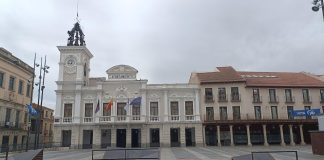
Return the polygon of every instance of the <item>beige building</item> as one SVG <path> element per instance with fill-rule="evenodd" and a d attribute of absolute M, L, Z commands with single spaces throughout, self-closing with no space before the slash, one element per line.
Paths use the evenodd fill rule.
<path fill-rule="evenodd" d="M 9 145 L 11 151 L 19 148 L 26 143 L 27 137 L 27 111 L 26 104 L 30 103 L 31 90 L 32 84 L 28 82 L 30 82 L 32 78 L 33 74 L 33 68 L 28 65 L 16 57 L 11 53 L 3 48 L 0 48 L 0 128 L 0 144 L 3 148 Z"/>
<path fill-rule="evenodd" d="M 290 72 L 251 72 L 237 71 L 231 67 L 217 67 L 217 71 L 200 73 L 192 73 L 190 79 L 190 84 L 200 85 L 201 92 L 200 97 L 200 102 L 202 118 L 204 130 L 204 140 L 206 144 L 211 146 L 232 145 L 254 145 L 259 144 L 266 145 L 273 144 L 290 145 L 310 143 L 310 135 L 308 131 L 318 129 L 318 125 L 316 116 L 293 116 L 294 111 L 301 110 L 320 109 L 322 114 L 324 107 L 324 82 L 317 76 L 302 72 L 298 73 Z"/>
<path fill-rule="evenodd" d="M 42 113 L 40 123 L 41 123 L 40 128 L 40 136 L 39 142 L 41 146 L 44 145 L 45 147 L 48 146 L 52 145 L 53 141 L 54 115 L 54 110 L 44 106 L 41 108 L 42 107 L 37 107 L 37 104 L 33 103 L 33 108 L 38 111 L 42 110 Z M 36 118 L 32 117 L 31 120 L 30 138 L 29 142 L 34 143 L 35 139 L 36 127 Z M 33 147 L 33 144 L 32 145 Z"/>
<path fill-rule="evenodd" d="M 73 30 L 69 31 L 70 35 L 69 41 L 67 46 L 57 46 L 60 52 L 59 73 L 57 84 L 56 97 L 56 103 L 54 129 L 54 142 L 61 143 L 62 146 L 89 148 L 124 147 L 148 147 L 171 146 L 194 146 L 203 144 L 202 129 L 200 118 L 199 95 L 200 91 L 198 85 L 180 84 L 148 84 L 148 80 L 136 78 L 138 71 L 133 67 L 126 65 L 119 65 L 111 67 L 106 71 L 107 75 L 99 78 L 89 77 L 90 71 L 90 62 L 93 55 L 86 47 L 82 38 L 76 37 L 79 35 L 83 37 L 83 33 L 80 28 L 78 23 L 76 23 Z"/>

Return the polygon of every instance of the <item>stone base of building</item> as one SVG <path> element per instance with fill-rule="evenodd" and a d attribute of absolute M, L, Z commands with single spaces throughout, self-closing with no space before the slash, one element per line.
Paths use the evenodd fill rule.
<path fill-rule="evenodd" d="M 159 147 L 172 147 L 197 146 L 202 146 L 203 142 L 202 131 L 202 125 L 198 123 L 165 123 L 163 124 L 122 124 L 90 125 L 81 124 L 55 125 L 54 134 L 54 143 L 59 143 L 63 146 L 74 148 L 97 148 L 95 149 L 113 147 L 138 148 Z"/>

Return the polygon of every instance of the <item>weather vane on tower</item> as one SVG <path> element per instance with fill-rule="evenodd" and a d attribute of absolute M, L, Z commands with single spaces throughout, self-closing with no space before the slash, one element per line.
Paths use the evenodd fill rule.
<path fill-rule="evenodd" d="M 85 46 L 85 44 L 84 35 L 79 23 L 78 12 L 78 4 L 79 0 L 77 3 L 77 15 L 76 19 L 77 21 L 74 25 L 74 26 L 71 31 L 69 31 L 67 32 L 69 36 L 67 44 L 67 46 Z"/>

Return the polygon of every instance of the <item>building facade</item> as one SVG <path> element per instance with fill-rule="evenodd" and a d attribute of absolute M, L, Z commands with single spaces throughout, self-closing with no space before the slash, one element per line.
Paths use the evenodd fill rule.
<path fill-rule="evenodd" d="M 42 112 L 41 116 L 40 117 L 40 126 L 39 143 L 43 146 L 49 146 L 53 144 L 53 137 L 54 119 L 54 110 L 44 106 L 42 107 L 36 105 L 38 104 L 33 103 L 33 108 L 38 112 Z M 36 127 L 36 122 L 37 118 L 32 116 L 31 119 L 31 124 L 29 140 L 30 144 L 30 147 L 33 147 L 35 141 Z"/>
<path fill-rule="evenodd" d="M 55 119 L 54 124 L 54 142 L 58 142 L 65 146 L 83 148 L 129 147 L 149 147 L 172 146 L 190 146 L 203 145 L 202 127 L 199 103 L 200 93 L 199 85 L 185 84 L 148 84 L 148 80 L 137 79 L 137 75 L 138 71 L 133 67 L 126 65 L 119 65 L 111 67 L 106 72 L 108 76 L 96 78 L 89 77 L 91 59 L 94 55 L 87 49 L 83 38 L 81 40 L 75 37 L 74 31 L 79 33 L 82 37 L 83 33 L 79 27 L 77 22 L 73 29 L 69 31 L 70 37 L 67 46 L 59 46 L 60 55 L 59 70 L 59 77 L 57 82 Z M 138 100 L 136 104 L 133 101 Z"/>
<path fill-rule="evenodd" d="M 231 67 L 218 67 L 216 72 L 192 73 L 188 84 L 193 84 L 200 85 L 201 92 L 200 97 L 201 114 L 203 123 L 204 139 L 205 144 L 210 146 L 235 145 L 255 145 L 259 144 L 268 146 L 270 144 L 292 145 L 310 143 L 310 135 L 308 131 L 318 129 L 318 124 L 315 116 L 293 116 L 293 110 L 301 110 L 320 109 L 323 114 L 324 104 L 324 82 L 317 76 L 306 73 L 280 72 L 245 72 L 237 71 Z"/>
<path fill-rule="evenodd" d="M 32 85 L 30 82 L 33 76 L 33 68 L 28 65 L 16 57 L 11 53 L 3 48 L 0 48 L 0 145 L 4 148 L 8 146 L 10 150 L 14 150 L 18 149 L 23 146 L 26 142 L 27 138 L 27 117 L 28 117 L 26 105 L 30 103 L 30 98 L 32 95 Z"/>

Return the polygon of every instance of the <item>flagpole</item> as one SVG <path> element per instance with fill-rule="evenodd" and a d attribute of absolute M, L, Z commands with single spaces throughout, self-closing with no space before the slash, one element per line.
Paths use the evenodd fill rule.
<path fill-rule="evenodd" d="M 34 82 L 35 74 L 36 58 L 36 52 L 34 55 L 33 73 L 32 82 L 31 88 L 30 99 L 30 105 L 32 105 L 33 98 Z M 30 128 L 30 119 L 31 119 L 29 111 L 28 112 L 27 116 L 28 114 L 27 129 L 27 134 L 26 149 L 26 153 L 28 150 L 29 144 Z"/>

